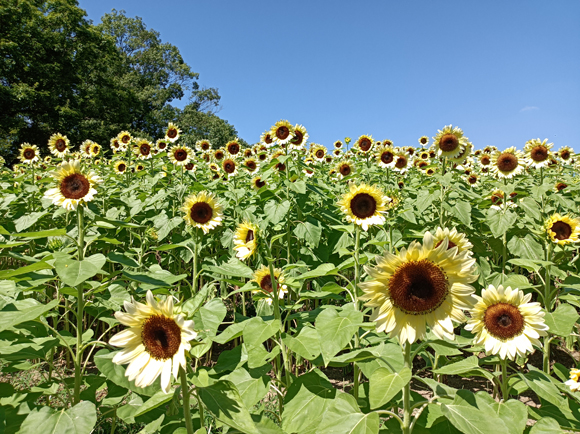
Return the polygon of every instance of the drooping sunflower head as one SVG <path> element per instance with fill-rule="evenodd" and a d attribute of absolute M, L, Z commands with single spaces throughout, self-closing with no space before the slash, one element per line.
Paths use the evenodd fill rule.
<path fill-rule="evenodd" d="M 428 145 L 429 141 L 429 140 L 428 136 L 421 136 L 418 140 L 419 143 L 423 146 L 424 146 Z"/>
<path fill-rule="evenodd" d="M 562 246 L 567 244 L 579 242 L 580 234 L 580 220 L 572 218 L 567 215 L 562 216 L 559 214 L 554 214 L 545 223 L 546 232 L 552 241 Z"/>
<path fill-rule="evenodd" d="M 269 268 L 263 265 L 259 269 L 255 271 L 253 280 L 257 283 L 263 293 L 271 296 L 274 290 L 274 286 Z M 274 268 L 274 277 L 278 291 L 278 295 L 279 299 L 283 299 L 285 294 L 288 292 L 287 287 L 284 283 L 285 277 L 281 269 Z"/>
<path fill-rule="evenodd" d="M 293 139 L 294 135 L 294 127 L 286 120 L 281 120 L 276 122 L 274 126 L 270 129 L 270 135 L 273 140 L 279 145 L 284 145 L 288 143 Z"/>
<path fill-rule="evenodd" d="M 568 186 L 566 183 L 562 182 L 557 182 L 554 187 L 554 191 L 558 192 L 562 191 L 568 187 Z"/>
<path fill-rule="evenodd" d="M 379 188 L 372 186 L 362 184 L 357 186 L 351 185 L 348 193 L 344 194 L 338 204 L 348 221 L 361 226 L 366 232 L 370 226 L 384 224 L 385 220 L 384 214 L 387 210 L 387 206 L 388 199 Z"/>
<path fill-rule="evenodd" d="M 69 139 L 65 136 L 58 133 L 54 133 L 49 139 L 48 143 L 49 149 L 52 154 L 53 155 L 58 158 L 64 158 L 69 152 L 69 147 L 70 143 Z"/>
<path fill-rule="evenodd" d="M 437 135 L 433 139 L 433 144 L 437 152 L 440 157 L 455 158 L 459 156 L 463 151 L 466 145 L 467 139 L 463 134 L 463 131 L 458 127 L 453 127 L 449 125 L 438 131 Z"/>
<path fill-rule="evenodd" d="M 522 164 L 523 156 L 515 147 L 511 147 L 503 151 L 496 151 L 492 154 L 491 161 L 491 172 L 498 178 L 510 178 L 518 175 L 522 173 L 524 169 L 524 165 Z"/>
<path fill-rule="evenodd" d="M 294 127 L 294 137 L 290 140 L 289 145 L 289 149 L 299 149 L 303 148 L 308 140 L 309 136 L 306 129 L 303 125 L 297 124 Z"/>
<path fill-rule="evenodd" d="M 183 145 L 175 145 L 170 148 L 168 152 L 168 156 L 170 160 L 174 165 L 179 166 L 184 166 L 188 164 L 192 158 L 193 154 L 192 150 L 188 147 Z"/>
<path fill-rule="evenodd" d="M 244 260 L 252 256 L 256 252 L 258 235 L 258 227 L 249 222 L 245 221 L 239 224 L 233 238 L 235 252 L 236 250 L 236 255 L 240 260 Z"/>
<path fill-rule="evenodd" d="M 452 161 L 456 163 L 461 163 L 465 161 L 471 155 L 473 148 L 473 147 L 472 143 L 465 139 L 464 144 L 464 148 L 460 154 L 454 158 L 449 158 L 451 162 Z"/>
<path fill-rule="evenodd" d="M 165 135 L 165 139 L 173 143 L 174 142 L 178 140 L 181 132 L 182 132 L 177 126 L 171 122 L 170 122 L 166 130 Z"/>
<path fill-rule="evenodd" d="M 254 177 L 251 182 L 252 186 L 255 190 L 259 190 L 266 185 L 266 181 L 264 181 L 261 177 L 257 176 L 258 177 Z"/>
<path fill-rule="evenodd" d="M 531 294 L 524 295 L 522 291 L 508 287 L 504 289 L 501 285 L 496 288 L 491 284 L 487 289 L 483 289 L 481 297 L 474 295 L 477 301 L 470 311 L 470 318 L 465 328 L 475 333 L 475 345 L 484 344 L 486 354 L 498 354 L 500 358 L 504 359 L 508 358 L 513 360 L 517 356 L 524 357 L 527 353 L 534 352 L 532 344 L 541 347 L 538 337 L 547 335 L 548 328 L 544 321 L 544 315 L 539 302 L 531 302 Z"/>
<path fill-rule="evenodd" d="M 205 234 L 216 227 L 222 224 L 223 216 L 223 207 L 213 194 L 206 191 L 202 191 L 196 194 L 193 194 L 187 197 L 181 210 L 185 214 L 184 218 L 187 224 L 197 228 L 201 228 Z"/>
<path fill-rule="evenodd" d="M 236 156 L 240 153 L 241 149 L 241 146 L 238 139 L 234 139 L 236 140 L 229 141 L 226 145 L 226 149 L 227 153 L 231 156 Z"/>
<path fill-rule="evenodd" d="M 361 135 L 357 140 L 354 146 L 360 151 L 360 152 L 365 153 L 369 152 L 372 148 L 374 143 L 372 136 L 368 135 Z"/>
<path fill-rule="evenodd" d="M 525 144 L 524 151 L 526 156 L 527 164 L 532 167 L 537 168 L 544 167 L 548 165 L 553 156 L 552 152 L 550 151 L 553 146 L 553 143 L 547 143 L 547 138 L 542 142 L 539 138 L 530 140 Z"/>
<path fill-rule="evenodd" d="M 412 343 L 425 337 L 427 325 L 437 337 L 454 339 L 453 322 L 465 322 L 465 317 L 462 310 L 470 308 L 473 304 L 472 296 L 474 289 L 470 284 L 477 279 L 474 266 L 475 260 L 453 249 L 448 249 L 448 238 L 435 248 L 434 237 L 426 231 L 422 244 L 415 241 L 395 255 L 387 252 L 377 260 L 377 266 L 373 268 L 364 266 L 371 279 L 360 284 L 364 294 L 359 298 L 368 302 L 364 305 L 374 308 L 370 319 L 376 322 L 377 331 L 384 331 L 398 337 L 400 341 Z"/>
<path fill-rule="evenodd" d="M 32 145 L 28 143 L 22 143 L 19 154 L 19 158 L 22 163 L 32 164 L 40 160 L 40 154 L 37 145 Z"/>
<path fill-rule="evenodd" d="M 57 180 L 57 187 L 46 191 L 44 197 L 52 200 L 54 205 L 61 206 L 68 210 L 75 210 L 79 204 L 83 204 L 92 200 L 97 192 L 94 186 L 103 181 L 93 172 L 86 172 L 81 171 L 80 160 L 73 160 L 69 162 L 63 162 L 51 176 Z"/>
<path fill-rule="evenodd" d="M 114 162 L 114 171 L 118 174 L 123 174 L 126 172 L 127 168 L 128 167 L 126 162 L 122 160 L 121 160 Z"/>
<path fill-rule="evenodd" d="M 448 242 L 447 246 L 447 250 L 451 249 L 456 247 L 459 254 L 463 252 L 468 256 L 472 256 L 473 254 L 472 250 L 473 246 L 467 238 L 465 234 L 458 232 L 456 228 L 451 229 L 445 228 L 438 227 L 434 236 L 433 235 L 434 244 L 437 249 L 443 243 L 446 238 Z"/>

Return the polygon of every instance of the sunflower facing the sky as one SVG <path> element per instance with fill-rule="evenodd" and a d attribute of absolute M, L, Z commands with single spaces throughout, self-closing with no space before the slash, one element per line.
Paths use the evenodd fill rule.
<path fill-rule="evenodd" d="M 292 125 L 286 120 L 280 120 L 270 129 L 269 133 L 271 138 L 276 141 L 277 145 L 284 145 L 288 143 L 293 139 L 294 135 L 294 129 Z"/>
<path fill-rule="evenodd" d="M 421 136 L 418 140 L 418 141 L 422 146 L 426 146 L 427 145 L 429 141 L 429 137 L 427 136 Z"/>
<path fill-rule="evenodd" d="M 364 267 L 371 279 L 359 284 L 364 294 L 359 299 L 366 301 L 365 306 L 373 308 L 371 320 L 376 322 L 377 332 L 385 332 L 398 337 L 401 343 L 413 343 L 417 340 L 425 338 L 427 325 L 437 337 L 454 339 L 453 322 L 462 323 L 467 319 L 462 311 L 472 307 L 474 289 L 470 284 L 478 279 L 475 273 L 475 259 L 470 258 L 465 252 L 458 252 L 457 248 L 448 249 L 448 238 L 435 248 L 434 239 L 430 232 L 426 232 L 422 243 L 414 241 L 396 255 L 387 252 L 377 260 L 376 267 Z"/>
<path fill-rule="evenodd" d="M 384 195 L 380 189 L 369 185 L 362 184 L 358 186 L 351 185 L 348 193 L 344 194 L 342 198 L 338 203 L 347 220 L 362 227 L 366 232 L 370 226 L 375 225 L 381 225 L 385 223 L 385 218 L 383 215 L 387 210 L 388 197 Z"/>
<path fill-rule="evenodd" d="M 547 166 L 553 156 L 551 151 L 550 151 L 553 146 L 553 143 L 547 143 L 547 138 L 543 141 L 539 139 L 533 139 L 526 142 L 524 149 L 528 166 L 533 167 L 537 169 Z"/>
<path fill-rule="evenodd" d="M 546 232 L 552 241 L 562 246 L 567 244 L 579 242 L 580 234 L 580 220 L 571 218 L 567 215 L 562 216 L 559 214 L 554 214 L 545 223 Z"/>
<path fill-rule="evenodd" d="M 63 162 L 51 176 L 57 180 L 57 187 L 47 190 L 44 195 L 45 198 L 51 199 L 54 205 L 61 206 L 68 210 L 75 210 L 79 204 L 90 202 L 94 197 L 97 192 L 94 186 L 103 181 L 94 172 L 82 173 L 79 160 L 75 160 L 68 162 Z"/>
<path fill-rule="evenodd" d="M 548 328 L 545 324 L 544 319 L 545 314 L 542 310 L 540 303 L 531 301 L 532 293 L 526 295 L 520 290 L 508 287 L 504 289 L 501 285 L 496 288 L 491 284 L 487 289 L 483 289 L 481 297 L 476 295 L 477 302 L 470 311 L 470 318 L 465 328 L 475 334 L 475 345 L 484 344 L 487 354 L 498 355 L 502 359 L 508 358 L 512 360 L 517 356 L 523 357 L 528 353 L 534 352 L 532 345 L 542 348 L 538 337 L 547 335 Z"/>
<path fill-rule="evenodd" d="M 518 175 L 522 173 L 524 169 L 523 160 L 523 154 L 514 147 L 511 147 L 503 151 L 495 151 L 491 158 L 491 172 L 498 178 L 510 178 Z"/>
<path fill-rule="evenodd" d="M 255 253 L 257 245 L 256 242 L 256 238 L 258 230 L 256 226 L 249 222 L 243 221 L 237 228 L 233 238 L 234 248 L 236 255 L 240 260 L 244 260 L 250 257 Z"/>
<path fill-rule="evenodd" d="M 272 134 L 270 130 L 266 130 L 260 137 L 260 143 L 267 148 L 271 148 L 274 144 L 274 140 Z"/>
<path fill-rule="evenodd" d="M 206 191 L 202 191 L 198 193 L 188 196 L 185 201 L 181 209 L 185 213 L 184 218 L 187 224 L 197 228 L 201 228 L 205 234 L 216 227 L 222 224 L 223 216 L 223 207 L 215 197 L 213 194 Z"/>
<path fill-rule="evenodd" d="M 167 296 L 166 300 L 157 301 L 151 291 L 147 291 L 145 305 L 132 299 L 131 303 L 125 300 L 124 305 L 126 312 L 115 312 L 115 317 L 120 323 L 128 328 L 116 334 L 110 340 L 108 344 L 123 348 L 113 356 L 113 363 L 120 365 L 129 364 L 125 373 L 129 381 L 135 381 L 136 387 L 145 387 L 154 383 L 157 378 L 161 375 L 161 387 L 164 393 L 169 393 L 171 384 L 171 376 L 178 378 L 180 367 L 186 370 L 186 354 L 191 348 L 191 341 L 197 337 L 193 321 L 187 319 L 174 308 L 173 296 Z"/>
<path fill-rule="evenodd" d="M 169 149 L 168 154 L 170 160 L 174 165 L 179 166 L 184 166 L 188 164 L 193 155 L 191 149 L 185 146 L 181 145 L 174 145 Z"/>
<path fill-rule="evenodd" d="M 28 143 L 22 143 L 19 154 L 19 158 L 22 163 L 32 164 L 40 160 L 40 156 L 38 148 L 36 145 L 32 145 Z"/>
<path fill-rule="evenodd" d="M 58 133 L 54 133 L 49 139 L 48 144 L 49 149 L 53 156 L 60 158 L 64 158 L 69 152 L 70 141 L 67 137 Z"/>
<path fill-rule="evenodd" d="M 368 135 L 361 135 L 355 143 L 354 147 L 360 151 L 360 152 L 365 153 L 369 152 L 372 148 L 374 143 L 372 136 Z"/>

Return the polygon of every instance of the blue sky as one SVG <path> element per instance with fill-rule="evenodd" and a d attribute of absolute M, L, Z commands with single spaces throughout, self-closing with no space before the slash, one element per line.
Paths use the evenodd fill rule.
<path fill-rule="evenodd" d="M 397 146 L 417 145 L 420 135 L 434 136 L 439 129 L 448 124 L 460 127 L 478 149 L 492 144 L 502 149 L 513 145 L 521 149 L 530 138 L 548 138 L 558 148 L 567 144 L 580 153 L 580 1 L 426 1 L 422 0 L 349 2 L 343 1 L 220 1 L 80 0 L 79 4 L 96 24 L 102 15 L 113 8 L 126 11 L 127 17 L 141 16 L 148 27 L 160 32 L 162 40 L 178 47 L 184 59 L 200 76 L 199 85 L 219 88 L 222 108 L 218 115 L 234 125 L 242 138 L 251 143 L 258 141 L 261 133 L 279 119 L 302 124 L 308 129 L 311 141 L 330 146 L 336 140 L 370 133 L 377 140 L 392 139 Z"/>

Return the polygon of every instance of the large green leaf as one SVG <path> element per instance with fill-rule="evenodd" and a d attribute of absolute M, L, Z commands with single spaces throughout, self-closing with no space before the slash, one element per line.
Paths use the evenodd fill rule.
<path fill-rule="evenodd" d="M 240 368 L 221 378 L 232 382 L 235 385 L 246 408 L 251 408 L 259 402 L 268 393 L 270 386 L 270 377 L 266 375 L 259 375 L 263 373 L 256 370 L 249 371 L 243 368 Z"/>
<path fill-rule="evenodd" d="M 370 408 L 373 409 L 379 408 L 388 402 L 399 393 L 402 389 L 410 380 L 412 376 L 412 373 L 410 369 L 405 367 L 399 372 L 392 373 L 386 368 L 379 368 L 373 373 L 370 379 L 369 392 Z"/>
<path fill-rule="evenodd" d="M 15 228 L 18 233 L 28 228 L 34 224 L 38 221 L 43 217 L 49 213 L 47 212 L 33 212 L 31 213 L 27 213 L 22 216 L 14 221 Z"/>
<path fill-rule="evenodd" d="M 270 200 L 264 207 L 264 212 L 268 219 L 271 223 L 276 224 L 283 220 L 290 208 L 291 204 L 290 202 L 286 200 L 281 203 L 279 203 L 274 200 Z"/>
<path fill-rule="evenodd" d="M 329 406 L 324 413 L 320 424 L 316 430 L 316 434 L 377 434 L 379 429 L 380 419 L 377 413 L 364 414 L 359 410 L 355 400 L 352 396 L 344 393 L 339 393 L 334 401 Z"/>
<path fill-rule="evenodd" d="M 39 261 L 26 266 L 22 267 L 12 270 L 4 270 L 0 271 L 0 280 L 8 279 L 12 277 L 17 276 L 35 271 L 54 268 L 51 265 L 43 261 Z"/>
<path fill-rule="evenodd" d="M 471 225 L 471 211 L 472 207 L 470 203 L 466 201 L 458 200 L 455 205 L 451 207 L 451 211 L 453 215 L 459 219 L 464 225 L 469 226 Z"/>
<path fill-rule="evenodd" d="M 493 411 L 501 418 L 511 434 L 515 434 L 522 433 L 526 427 L 528 416 L 526 405 L 520 401 L 512 399 L 505 402 L 504 401 L 498 402 L 493 399 L 488 393 L 482 391 L 475 394 L 476 402 L 480 409 L 484 407 Z"/>
<path fill-rule="evenodd" d="M 53 308 L 58 305 L 58 300 L 54 300 L 44 305 L 38 305 L 20 310 L 7 310 L 6 308 L 0 311 L 0 332 L 22 323 L 36 319 Z"/>
<path fill-rule="evenodd" d="M 457 362 L 451 363 L 433 371 L 437 374 L 452 375 L 459 375 L 473 370 L 479 368 L 477 356 L 470 356 Z"/>
<path fill-rule="evenodd" d="M 452 404 L 441 404 L 441 408 L 442 412 L 445 416 L 457 429 L 466 434 L 511 434 L 501 418 L 497 416 L 493 410 L 488 407 L 482 406 L 476 406 L 475 397 L 471 392 L 464 390 L 457 391 L 457 393 Z"/>
<path fill-rule="evenodd" d="M 519 375 L 525 382 L 538 396 L 542 400 L 544 400 L 558 407 L 566 407 L 566 400 L 565 400 L 556 386 L 546 374 L 530 365 L 528 365 L 530 370 L 527 374 L 521 373 Z"/>
<path fill-rule="evenodd" d="M 230 277 L 239 277 L 252 278 L 254 273 L 252 269 L 246 265 L 236 258 L 232 258 L 229 262 L 222 264 L 218 266 L 208 265 L 204 265 L 204 269 L 209 271 L 215 274 L 222 275 Z"/>
<path fill-rule="evenodd" d="M 280 329 L 280 321 L 275 319 L 265 321 L 260 317 L 255 317 L 247 321 L 243 331 L 244 342 L 250 346 L 257 346 L 275 335 Z"/>
<path fill-rule="evenodd" d="M 531 429 L 529 434 L 561 434 L 562 430 L 560 426 L 556 420 L 550 417 L 544 417 L 537 421 Z"/>
<path fill-rule="evenodd" d="M 19 433 L 24 434 L 36 433 L 41 432 L 47 434 L 90 434 L 97 420 L 97 415 L 95 406 L 92 402 L 86 401 L 82 401 L 73 407 L 66 409 L 57 410 L 47 406 L 37 409 L 32 410 L 28 415 L 22 424 Z"/>
<path fill-rule="evenodd" d="M 80 261 L 72 259 L 69 255 L 65 256 L 59 255 L 54 262 L 54 266 L 57 273 L 63 283 L 69 286 L 74 287 L 84 282 L 99 273 L 106 261 L 106 257 L 101 254 L 95 254 Z"/>
<path fill-rule="evenodd" d="M 322 233 L 322 226 L 319 221 L 318 224 L 314 224 L 310 221 L 298 223 L 293 232 L 298 238 L 303 240 L 316 249 L 320 241 Z"/>
<path fill-rule="evenodd" d="M 282 334 L 282 339 L 285 345 L 291 350 L 302 357 L 307 360 L 312 360 L 320 355 L 320 337 L 316 330 L 308 325 L 302 328 L 298 334 L 295 337 L 285 333 Z"/>
<path fill-rule="evenodd" d="M 325 365 L 328 365 L 332 358 L 347 345 L 358 330 L 363 321 L 363 317 L 362 313 L 352 309 L 352 303 L 344 306 L 340 312 L 332 308 L 328 308 L 322 311 L 317 317 L 315 326 L 320 338 L 320 344 L 321 352 Z"/>
<path fill-rule="evenodd" d="M 550 333 L 559 336 L 566 337 L 570 335 L 575 324 L 579 317 L 580 317 L 574 307 L 567 303 L 563 303 L 558 306 L 554 312 L 547 312 L 545 316 L 545 323 L 548 325 Z"/>
<path fill-rule="evenodd" d="M 209 336 L 215 336 L 216 333 L 219 326 L 223 321 L 227 313 L 227 309 L 222 300 L 218 298 L 214 298 L 200 308 L 194 317 L 195 329 L 204 331 Z"/>
<path fill-rule="evenodd" d="M 515 223 L 517 219 L 517 214 L 509 210 L 503 211 L 498 211 L 490 209 L 487 216 L 487 223 L 492 233 L 495 238 L 499 238 L 511 228 Z"/>

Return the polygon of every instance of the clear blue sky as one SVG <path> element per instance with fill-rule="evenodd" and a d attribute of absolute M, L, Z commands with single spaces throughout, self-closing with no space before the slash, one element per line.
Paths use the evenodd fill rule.
<path fill-rule="evenodd" d="M 446 124 L 460 126 L 478 149 L 492 144 L 500 147 L 517 146 L 520 150 L 530 138 L 548 138 L 558 148 L 567 144 L 580 153 L 580 4 L 577 0 L 541 1 L 441 1 L 429 0 L 348 2 L 344 1 L 222 1 L 80 0 L 79 4 L 96 24 L 102 15 L 113 8 L 126 11 L 127 17 L 141 16 L 148 27 L 160 32 L 162 40 L 178 47 L 184 59 L 200 76 L 199 85 L 219 88 L 222 108 L 218 115 L 234 125 L 242 138 L 251 143 L 258 141 L 261 133 L 279 119 L 303 124 L 308 130 L 312 141 L 330 146 L 336 139 L 371 134 L 376 140 L 391 139 L 398 146 L 417 145 L 420 135 L 432 136 Z"/>

